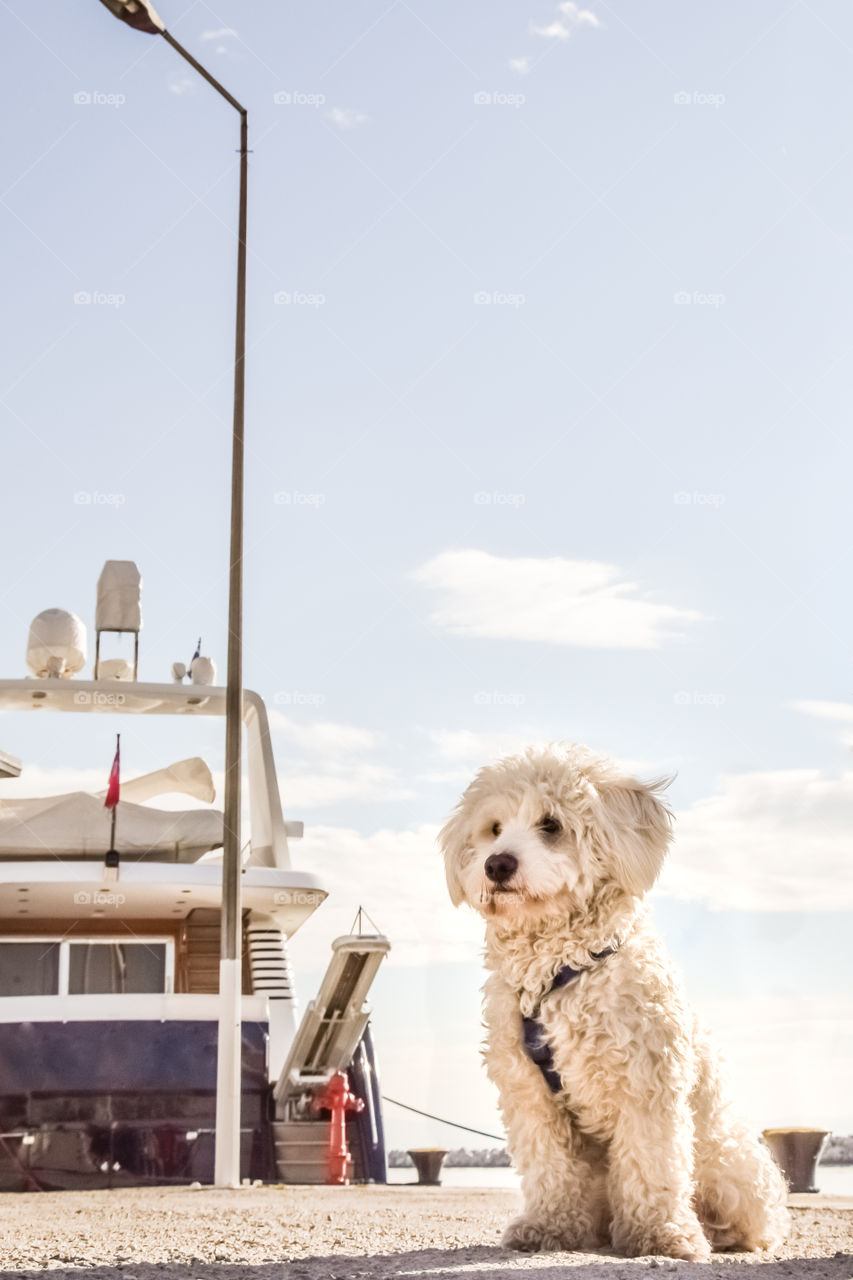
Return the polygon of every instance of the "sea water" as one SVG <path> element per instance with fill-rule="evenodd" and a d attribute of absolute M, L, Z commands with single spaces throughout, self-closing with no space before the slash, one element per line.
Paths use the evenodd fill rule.
<path fill-rule="evenodd" d="M 441 1172 L 441 1184 L 446 1187 L 475 1188 L 503 1188 L 518 1189 L 521 1183 L 517 1173 L 512 1167 L 444 1167 Z M 823 1194 L 845 1196 L 853 1196 L 853 1165 L 819 1166 L 816 1177 L 816 1185 Z M 417 1179 L 414 1168 L 397 1168 L 388 1170 L 389 1183 L 397 1184 L 415 1183 Z"/>

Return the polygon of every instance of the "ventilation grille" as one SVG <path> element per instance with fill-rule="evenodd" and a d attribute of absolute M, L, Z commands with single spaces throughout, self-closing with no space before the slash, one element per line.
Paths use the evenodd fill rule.
<path fill-rule="evenodd" d="M 284 937 L 279 929 L 263 925 L 254 926 L 250 924 L 247 929 L 248 952 L 253 992 L 266 995 L 271 999 L 295 999 L 292 971 Z"/>

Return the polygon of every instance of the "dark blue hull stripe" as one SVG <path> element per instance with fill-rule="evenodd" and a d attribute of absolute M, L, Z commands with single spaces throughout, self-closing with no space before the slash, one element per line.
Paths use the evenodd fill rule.
<path fill-rule="evenodd" d="M 0 1191 L 113 1187 L 213 1181 L 217 1037 L 216 1021 L 154 1022 L 0 1023 Z M 273 1103 L 267 1069 L 267 1023 L 243 1023 L 241 1177 L 277 1181 L 272 1127 Z M 367 1036 L 353 1062 L 355 1090 L 367 1092 L 373 1125 L 359 1118 L 349 1131 L 360 1178 L 385 1181 L 385 1147 L 373 1046 Z"/>

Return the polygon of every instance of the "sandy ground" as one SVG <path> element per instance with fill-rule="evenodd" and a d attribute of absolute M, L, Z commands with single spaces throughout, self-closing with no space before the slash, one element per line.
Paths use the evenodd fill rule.
<path fill-rule="evenodd" d="M 338 1188 L 157 1189 L 0 1195 L 0 1275 L 36 1276 L 49 1270 L 52 1280 L 273 1280 L 301 1277 L 305 1280 L 354 1280 L 403 1276 L 431 1280 L 495 1280 L 510 1273 L 531 1272 L 536 1280 L 556 1280 L 573 1267 L 583 1271 L 582 1280 L 634 1280 L 632 1273 L 654 1269 L 670 1272 L 700 1271 L 695 1265 L 651 1258 L 627 1260 L 604 1253 L 519 1255 L 501 1249 L 498 1242 L 504 1224 L 520 1203 L 517 1191 L 395 1186 Z M 700 1274 L 725 1272 L 725 1280 L 758 1280 L 751 1268 L 763 1267 L 762 1280 L 853 1280 L 853 1199 L 818 1196 L 791 1197 L 794 1225 L 789 1243 L 775 1255 L 721 1255 Z"/>

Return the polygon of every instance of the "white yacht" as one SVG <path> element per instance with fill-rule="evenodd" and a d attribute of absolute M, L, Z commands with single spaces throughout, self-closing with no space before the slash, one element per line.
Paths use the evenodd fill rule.
<path fill-rule="evenodd" d="M 0 1189 L 78 1188 L 213 1181 L 215 1128 L 223 815 L 213 807 L 157 808 L 151 801 L 178 793 L 209 804 L 215 799 L 210 768 L 193 756 L 121 784 L 113 841 L 103 792 L 26 798 L 3 794 L 3 780 L 27 775 L 6 741 L 0 754 Z M 328 1120 L 313 1105 L 317 1090 L 341 1069 L 365 1107 L 346 1118 L 353 1180 L 385 1181 L 385 1156 L 380 1093 L 365 996 L 390 943 L 382 935 L 357 932 L 332 942 L 329 970 L 300 1021 L 286 943 L 330 892 L 318 876 L 291 864 L 291 845 L 302 833 L 301 824 L 284 820 L 264 702 L 246 689 L 243 708 L 249 830 L 242 863 L 243 948 L 241 1178 L 264 1181 L 324 1181 Z M 188 672 L 177 663 L 169 680 L 149 684 L 138 680 L 139 574 L 132 562 L 108 560 L 99 580 L 94 678 L 84 680 L 85 627 L 73 613 L 49 609 L 33 622 L 27 654 L 30 677 L 0 681 L 0 712 L 37 712 L 39 735 L 47 739 L 53 714 L 101 716 L 104 720 L 105 774 L 114 748 L 113 732 L 134 717 L 225 717 L 225 689 L 212 683 L 213 665 L 199 654 Z M 101 635 L 111 631 L 133 632 L 134 661 L 100 659 Z"/>

